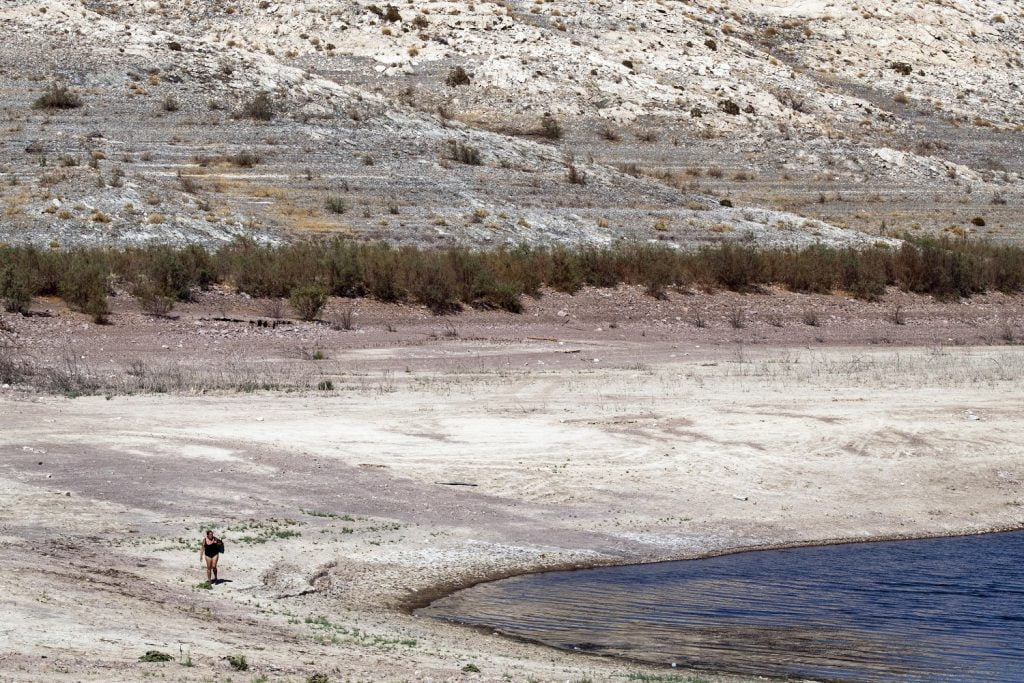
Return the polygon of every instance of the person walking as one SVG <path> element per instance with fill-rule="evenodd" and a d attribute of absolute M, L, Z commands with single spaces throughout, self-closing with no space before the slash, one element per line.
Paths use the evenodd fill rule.
<path fill-rule="evenodd" d="M 224 550 L 224 546 L 223 541 L 214 535 L 212 530 L 207 530 L 203 538 L 200 553 L 200 560 L 202 564 L 205 558 L 206 569 L 208 582 L 216 583 L 218 579 L 218 570 L 217 568 L 219 556 Z"/>

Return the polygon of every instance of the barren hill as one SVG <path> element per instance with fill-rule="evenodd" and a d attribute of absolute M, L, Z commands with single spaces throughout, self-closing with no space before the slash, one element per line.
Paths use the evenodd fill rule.
<path fill-rule="evenodd" d="M 0 241 L 61 244 L 159 241 L 216 243 L 241 235 L 278 239 L 310 234 L 341 234 L 422 244 L 491 244 L 552 241 L 604 243 L 623 237 L 689 246 L 737 238 L 775 245 L 813 242 L 866 243 L 893 231 L 974 233 L 1019 241 L 1024 124 L 1022 2 L 822 2 L 817 0 L 708 2 L 577 0 L 373 4 L 365 2 L 14 1 L 0 9 L 0 90 L 3 94 Z"/>

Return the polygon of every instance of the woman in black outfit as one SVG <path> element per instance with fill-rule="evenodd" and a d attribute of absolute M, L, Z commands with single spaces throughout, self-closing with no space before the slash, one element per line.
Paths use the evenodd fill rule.
<path fill-rule="evenodd" d="M 205 557 L 205 563 L 207 574 L 207 581 L 217 581 L 217 565 L 219 556 L 223 551 L 224 548 L 222 540 L 214 536 L 212 530 L 207 530 L 203 538 L 200 553 L 200 560 L 202 564 Z"/>

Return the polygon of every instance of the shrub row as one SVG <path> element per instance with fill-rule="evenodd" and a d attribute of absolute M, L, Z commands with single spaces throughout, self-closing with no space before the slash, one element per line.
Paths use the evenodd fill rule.
<path fill-rule="evenodd" d="M 439 314 L 455 312 L 464 305 L 520 312 L 522 295 L 539 296 L 542 286 L 573 294 L 585 286 L 606 288 L 622 284 L 642 285 L 653 297 L 663 298 L 673 289 L 696 287 L 747 292 L 774 285 L 801 292 L 826 293 L 841 291 L 869 301 L 880 296 L 888 286 L 947 300 L 993 290 L 1014 294 L 1024 290 L 1024 248 L 978 241 L 937 239 L 908 240 L 897 248 L 879 245 L 861 249 L 814 246 L 798 249 L 761 249 L 745 244 L 727 244 L 688 253 L 653 244 L 624 243 L 609 247 L 526 246 L 480 251 L 458 248 L 435 250 L 335 239 L 269 246 L 241 239 L 212 252 L 197 245 L 180 248 L 165 246 L 56 250 L 31 247 L 0 247 L 0 298 L 9 311 L 23 311 L 35 295 L 55 295 L 100 321 L 107 313 L 106 297 L 113 283 L 120 282 L 142 299 L 186 300 L 197 290 L 221 283 L 255 297 L 310 297 L 314 291 L 341 297 L 373 297 L 382 301 L 421 303 Z"/>

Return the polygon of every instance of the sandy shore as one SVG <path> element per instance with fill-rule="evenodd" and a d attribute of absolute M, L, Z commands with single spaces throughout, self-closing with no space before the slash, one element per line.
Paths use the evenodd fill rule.
<path fill-rule="evenodd" d="M 1012 346 L 745 345 L 696 341 L 682 333 L 641 336 L 628 321 L 614 339 L 587 322 L 560 339 L 521 331 L 496 317 L 485 333 L 475 318 L 463 318 L 458 337 L 343 344 L 322 339 L 336 382 L 331 391 L 215 392 L 198 395 L 100 395 L 70 399 L 7 387 L 0 394 L 0 677 L 6 680 L 137 680 L 149 673 L 175 680 L 303 680 L 319 671 L 334 680 L 623 680 L 649 669 L 627 663 L 576 656 L 412 616 L 408 609 L 442 591 L 479 580 L 542 568 L 685 558 L 734 548 L 848 539 L 963 533 L 1018 526 L 1024 522 L 1023 407 L 1024 349 Z M 229 582 L 204 590 L 198 556 L 199 532 L 208 526 L 223 534 L 228 546 L 220 568 Z M 169 653 L 175 661 L 155 665 L 136 661 L 149 649 Z M 249 670 L 235 673 L 224 658 L 244 654 Z M 114 328 L 79 328 L 85 334 L 117 335 Z M 125 355 L 108 342 L 103 354 Z"/>

